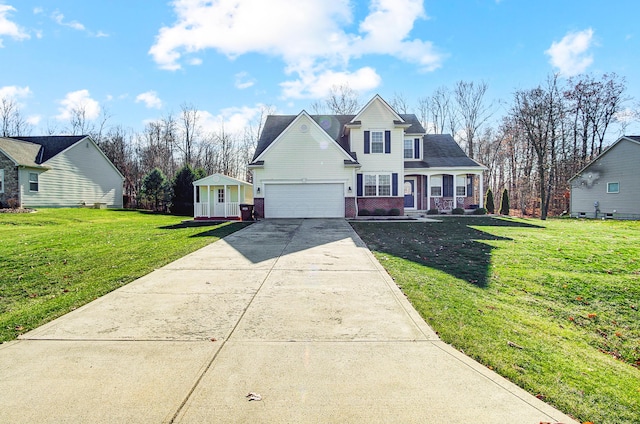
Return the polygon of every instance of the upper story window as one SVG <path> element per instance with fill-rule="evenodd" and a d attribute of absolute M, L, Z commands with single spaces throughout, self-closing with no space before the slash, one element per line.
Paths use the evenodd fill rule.
<path fill-rule="evenodd" d="M 619 193 L 619 182 L 610 182 L 608 183 L 607 184 L 607 193 Z"/>
<path fill-rule="evenodd" d="M 382 131 L 372 131 L 371 134 L 371 152 L 374 153 L 383 153 L 384 151 L 384 135 Z"/>
<path fill-rule="evenodd" d="M 404 158 L 407 159 L 413 159 L 414 157 L 414 140 L 410 139 L 405 139 L 404 142 Z"/>
<path fill-rule="evenodd" d="M 29 173 L 29 191 L 34 192 L 38 192 L 39 190 L 38 174 L 36 173 Z"/>

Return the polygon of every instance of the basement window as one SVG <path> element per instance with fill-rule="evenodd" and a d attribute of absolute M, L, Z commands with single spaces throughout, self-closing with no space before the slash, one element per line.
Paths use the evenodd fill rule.
<path fill-rule="evenodd" d="M 619 193 L 619 182 L 610 182 L 608 183 L 607 184 L 607 193 L 613 193 L 611 194 Z"/>

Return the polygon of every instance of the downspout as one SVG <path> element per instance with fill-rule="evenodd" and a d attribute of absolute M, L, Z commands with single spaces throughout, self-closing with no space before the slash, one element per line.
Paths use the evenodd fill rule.
<path fill-rule="evenodd" d="M 354 190 L 354 206 L 355 214 L 354 218 L 357 218 L 358 214 L 357 193 L 357 183 L 356 172 L 355 168 L 352 168 L 352 186 Z"/>

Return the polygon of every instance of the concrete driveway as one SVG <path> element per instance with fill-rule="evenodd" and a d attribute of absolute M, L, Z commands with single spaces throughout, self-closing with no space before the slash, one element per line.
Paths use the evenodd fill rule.
<path fill-rule="evenodd" d="M 330 220 L 263 220 L 166 266 L 63 317 L 22 336 L 20 340 L 0 345 L 0 415 L 2 422 L 45 423 L 116 423 L 299 422 L 506 423 L 575 422 L 442 342 L 424 322 L 345 220 Z M 245 396 L 250 392 L 260 395 L 261 401 L 251 401 Z"/>

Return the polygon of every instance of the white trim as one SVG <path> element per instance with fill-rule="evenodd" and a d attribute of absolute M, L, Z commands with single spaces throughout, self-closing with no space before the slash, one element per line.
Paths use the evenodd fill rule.
<path fill-rule="evenodd" d="M 398 121 L 405 122 L 393 108 L 378 94 L 376 94 L 356 115 L 352 120 L 351 123 L 355 122 L 360 120 L 360 117 L 364 112 L 375 100 L 379 100 L 394 116 Z"/>
<path fill-rule="evenodd" d="M 606 193 L 609 194 L 618 194 L 620 191 L 620 184 L 619 180 L 618 182 L 613 181 L 615 182 L 607 182 Z M 610 185 L 612 184 L 617 184 L 617 191 L 611 191 L 610 189 Z"/>
<path fill-rule="evenodd" d="M 405 210 L 417 210 L 418 208 L 418 191 L 417 176 L 408 176 L 410 177 L 405 177 L 404 176 L 402 188 L 403 186 L 403 199 L 404 197 L 404 184 L 405 184 L 407 180 L 409 180 L 413 181 L 413 202 L 414 206 L 412 207 L 408 207 L 404 206 Z"/>
<path fill-rule="evenodd" d="M 392 174 L 394 173 L 388 172 L 366 172 L 362 173 L 363 177 L 362 182 L 362 191 L 363 195 L 359 197 L 365 198 L 388 197 L 393 197 L 393 179 Z M 366 195 L 366 176 L 375 176 L 376 180 L 376 195 Z M 380 184 L 379 177 L 384 175 L 389 177 L 389 195 L 383 195 L 379 194 L 380 190 Z"/>

